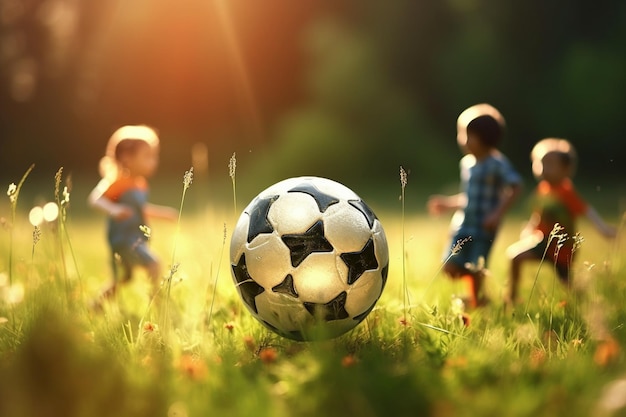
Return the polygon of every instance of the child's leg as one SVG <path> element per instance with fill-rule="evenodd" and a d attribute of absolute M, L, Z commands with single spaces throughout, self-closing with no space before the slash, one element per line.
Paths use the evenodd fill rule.
<path fill-rule="evenodd" d="M 478 303 L 478 296 L 479 292 L 482 288 L 482 279 L 476 280 L 475 274 L 471 272 L 467 269 L 453 263 L 447 262 L 443 269 L 446 274 L 453 279 L 458 279 L 462 281 L 468 289 L 470 294 L 469 305 L 470 308 L 475 308 Z"/>
<path fill-rule="evenodd" d="M 508 301 L 514 304 L 517 300 L 519 285 L 521 277 L 521 269 L 523 264 L 528 260 L 532 260 L 536 259 L 536 255 L 531 251 L 525 251 L 518 254 L 512 258 L 510 268 L 509 297 Z"/>

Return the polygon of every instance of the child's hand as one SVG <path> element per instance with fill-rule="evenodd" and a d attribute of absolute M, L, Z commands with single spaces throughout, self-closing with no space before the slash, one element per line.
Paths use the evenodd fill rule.
<path fill-rule="evenodd" d="M 125 220 L 129 218 L 133 215 L 133 210 L 129 207 L 125 205 L 121 204 L 114 204 L 110 209 L 110 216 L 115 220 L 121 221 Z"/>
<path fill-rule="evenodd" d="M 602 234 L 607 238 L 612 238 L 610 239 L 616 238 L 618 234 L 618 230 L 617 228 L 612 226 L 606 225 L 601 231 Z"/>
<path fill-rule="evenodd" d="M 446 197 L 439 195 L 431 196 L 427 202 L 427 207 L 430 214 L 436 216 L 441 214 L 448 209 L 446 202 Z"/>
<path fill-rule="evenodd" d="M 161 219 L 163 220 L 174 221 L 178 220 L 178 210 L 170 207 L 166 206 L 151 204 L 147 204 L 144 208 L 144 214 L 148 217 Z"/>

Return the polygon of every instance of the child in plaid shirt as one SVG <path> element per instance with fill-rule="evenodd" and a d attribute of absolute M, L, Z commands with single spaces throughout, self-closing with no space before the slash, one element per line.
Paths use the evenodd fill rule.
<path fill-rule="evenodd" d="M 502 153 L 497 148 L 501 141 L 504 125 L 504 119 L 497 109 L 487 104 L 479 104 L 466 109 L 457 119 L 457 141 L 466 154 L 460 161 L 461 193 L 450 196 L 432 195 L 427 203 L 430 214 L 438 215 L 443 212 L 455 210 L 451 225 L 452 237 L 451 245 L 445 256 L 444 272 L 454 279 L 461 279 L 467 282 L 470 288 L 470 308 L 487 304 L 488 299 L 483 293 L 484 272 L 482 268 L 486 263 L 499 226 L 503 217 L 521 191 L 521 177 Z"/>

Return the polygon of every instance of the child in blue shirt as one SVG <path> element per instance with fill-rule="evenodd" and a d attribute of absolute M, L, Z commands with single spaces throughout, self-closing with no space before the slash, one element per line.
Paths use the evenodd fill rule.
<path fill-rule="evenodd" d="M 488 256 L 503 217 L 520 193 L 522 180 L 508 160 L 497 148 L 501 141 L 504 127 L 504 119 L 497 109 L 487 104 L 478 104 L 463 111 L 457 121 L 457 141 L 466 155 L 460 160 L 461 193 L 449 196 L 437 195 L 431 196 L 427 204 L 430 213 L 436 215 L 449 211 L 455 210 L 451 225 L 452 237 L 450 247 L 445 256 L 444 272 L 453 279 L 461 279 L 467 282 L 470 288 L 470 308 L 487 304 L 488 299 L 483 292 L 484 273 L 482 267 L 487 265 Z"/>
<path fill-rule="evenodd" d="M 136 266 L 144 267 L 156 288 L 160 274 L 160 262 L 148 247 L 146 234 L 141 230 L 147 223 L 147 218 L 160 218 L 174 221 L 177 217 L 177 211 L 173 208 L 151 204 L 148 200 L 148 178 L 154 174 L 158 165 L 159 139 L 153 128 L 141 125 L 135 126 L 128 125 L 120 128 L 109 139 L 105 155 L 100 162 L 100 171 L 102 178 L 89 196 L 88 201 L 93 207 L 108 215 L 108 241 L 111 251 L 111 259 L 113 270 L 113 279 L 110 285 L 102 294 L 102 298 L 108 298 L 115 294 L 118 285 L 130 281 L 132 274 L 132 269 Z"/>

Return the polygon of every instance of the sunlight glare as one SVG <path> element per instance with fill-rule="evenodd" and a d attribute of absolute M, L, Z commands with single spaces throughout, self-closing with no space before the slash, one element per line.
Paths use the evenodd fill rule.
<path fill-rule="evenodd" d="M 56 220 L 58 216 L 59 212 L 59 210 L 58 205 L 54 202 L 48 202 L 50 203 L 46 203 L 43 207 L 43 217 L 47 222 L 51 222 Z"/>
<path fill-rule="evenodd" d="M 29 213 L 29 221 L 32 226 L 37 226 L 41 225 L 44 220 L 44 215 L 43 208 L 39 206 L 36 206 L 31 209 Z"/>

